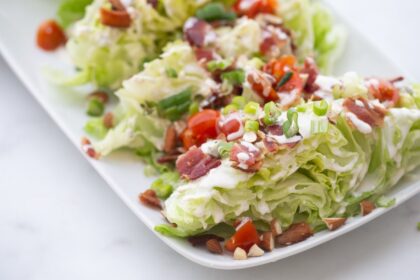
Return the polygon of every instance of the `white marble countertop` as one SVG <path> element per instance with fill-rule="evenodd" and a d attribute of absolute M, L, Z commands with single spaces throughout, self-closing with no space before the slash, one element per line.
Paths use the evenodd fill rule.
<path fill-rule="evenodd" d="M 42 280 L 69 279 L 229 279 L 420 279 L 420 232 L 416 230 L 416 225 L 420 220 L 420 195 L 380 218 L 344 236 L 309 251 L 276 263 L 241 271 L 219 271 L 201 267 L 181 257 L 160 241 L 131 213 L 80 155 L 12 73 L 0 57 L 0 98 L 2 106 L 0 113 L 0 279 L 38 279 Z M 362 1 L 330 0 L 340 11 L 350 16 L 355 25 L 377 42 L 381 49 L 420 80 L 420 39 L 418 35 L 420 2 L 416 1 L 378 0 Z"/>

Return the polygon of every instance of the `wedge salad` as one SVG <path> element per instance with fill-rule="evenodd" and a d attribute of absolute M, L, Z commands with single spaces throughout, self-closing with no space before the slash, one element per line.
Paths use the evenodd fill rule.
<path fill-rule="evenodd" d="M 98 90 L 89 95 L 87 113 L 93 117 L 84 126 L 91 139 L 83 138 L 82 147 L 90 157 L 98 159 L 122 148 L 131 150 L 147 163 L 146 172 L 160 176 L 138 198 L 146 205 L 160 210 L 167 222 L 157 226 L 156 231 L 169 236 L 188 239 L 194 246 L 205 245 L 210 252 L 219 254 L 229 250 L 237 260 L 260 256 L 278 246 L 287 246 L 304 240 L 321 230 L 335 230 L 344 225 L 347 219 L 360 214 L 367 215 L 377 207 L 389 207 L 395 202 L 384 195 L 405 175 L 420 165 L 420 86 L 403 84 L 403 77 L 392 79 L 360 76 L 352 71 L 338 78 L 329 74 L 345 40 L 345 34 L 341 27 L 335 25 L 328 11 L 320 4 L 305 0 L 239 0 L 235 1 L 177 0 L 148 1 L 144 0 L 65 0 L 59 9 L 58 22 L 48 21 L 41 26 L 37 35 L 38 45 L 45 50 L 53 50 L 65 43 L 66 49 L 76 69 L 73 75 L 56 77 L 61 86 L 79 86 L 92 83 Z M 105 114 L 110 93 L 118 98 L 117 106 Z"/>

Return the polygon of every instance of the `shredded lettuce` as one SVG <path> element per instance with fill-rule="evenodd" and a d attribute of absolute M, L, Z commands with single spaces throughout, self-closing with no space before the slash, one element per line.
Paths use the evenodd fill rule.
<path fill-rule="evenodd" d="M 66 29 L 67 28 L 72 24 L 77 21 L 83 18 L 85 11 L 86 7 L 91 4 L 94 0 L 62 0 L 57 11 L 57 17 L 58 21 L 62 27 Z"/>

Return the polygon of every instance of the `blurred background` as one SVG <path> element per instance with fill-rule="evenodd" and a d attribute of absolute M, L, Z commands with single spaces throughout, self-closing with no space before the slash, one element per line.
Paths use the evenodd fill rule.
<path fill-rule="evenodd" d="M 201 279 L 313 279 L 419 279 L 420 271 L 419 261 L 420 233 L 415 226 L 420 220 L 420 196 L 416 197 L 373 222 L 346 235 L 306 252 L 276 263 L 241 271 L 219 271 L 201 267 L 181 257 L 155 237 L 114 194 L 83 158 L 18 80 L 0 56 L 0 100 L 3 105 L 0 111 L 0 279 L 37 279 L 41 280 L 58 279 Z M 420 39 L 418 35 L 420 2 L 409 0 L 327 0 L 329 4 L 372 41 L 393 61 L 420 82 Z M 0 6 L 6 4 L 1 0 Z"/>

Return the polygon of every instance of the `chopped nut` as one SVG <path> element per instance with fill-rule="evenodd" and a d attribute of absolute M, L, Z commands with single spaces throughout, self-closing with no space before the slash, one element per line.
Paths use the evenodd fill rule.
<path fill-rule="evenodd" d="M 365 216 L 371 213 L 375 208 L 375 207 L 374 203 L 368 200 L 365 200 L 360 203 L 360 204 L 362 216 Z"/>
<path fill-rule="evenodd" d="M 245 260 L 247 259 L 247 255 L 246 251 L 239 247 L 237 247 L 234 252 L 234 255 L 233 256 L 235 260 Z"/>
<path fill-rule="evenodd" d="M 274 239 L 273 234 L 270 230 L 269 232 L 264 232 L 261 237 L 260 247 L 264 250 L 268 252 L 272 251 L 274 248 Z"/>
<path fill-rule="evenodd" d="M 264 251 L 256 244 L 254 244 L 250 249 L 248 253 L 248 257 L 259 257 L 263 255 L 264 255 Z"/>
<path fill-rule="evenodd" d="M 221 245 L 217 239 L 210 239 L 206 242 L 206 246 L 209 252 L 216 254 L 223 254 L 223 249 Z"/>
<path fill-rule="evenodd" d="M 149 189 L 144 192 L 140 194 L 139 198 L 142 203 L 148 206 L 153 208 L 162 209 L 162 207 L 159 199 L 157 196 L 155 191 L 150 189 Z"/>
<path fill-rule="evenodd" d="M 91 158 L 95 159 L 99 159 L 100 157 L 100 153 L 96 152 L 92 146 L 90 140 L 85 137 L 82 137 L 81 142 L 81 147 L 84 152 Z"/>
<path fill-rule="evenodd" d="M 170 125 L 167 130 L 166 133 L 165 137 L 164 148 L 163 149 L 165 153 L 170 153 L 176 148 L 177 140 L 177 133 L 174 125 Z"/>
<path fill-rule="evenodd" d="M 324 221 L 324 222 L 327 226 L 330 231 L 333 231 L 337 229 L 342 226 L 343 226 L 347 219 L 345 218 L 326 218 L 322 220 Z"/>
<path fill-rule="evenodd" d="M 103 118 L 103 123 L 106 128 L 109 129 L 114 127 L 114 116 L 112 112 L 109 112 L 105 114 Z"/>
<path fill-rule="evenodd" d="M 300 242 L 305 240 L 314 234 L 313 233 L 313 232 L 309 225 L 305 223 L 300 223 L 298 224 L 294 224 L 290 226 L 287 230 L 280 235 L 281 236 L 276 237 L 276 244 L 280 246 L 286 246 Z"/>
<path fill-rule="evenodd" d="M 270 224 L 270 227 L 272 232 L 274 236 L 275 237 L 281 234 L 282 234 L 282 230 L 280 224 L 277 219 L 273 219 Z"/>
<path fill-rule="evenodd" d="M 196 247 L 197 246 L 205 245 L 208 240 L 213 239 L 214 239 L 220 242 L 225 240 L 224 239 L 224 238 L 211 234 L 203 234 L 205 235 L 200 235 L 188 237 L 188 241 L 190 242 L 192 246 Z"/>

